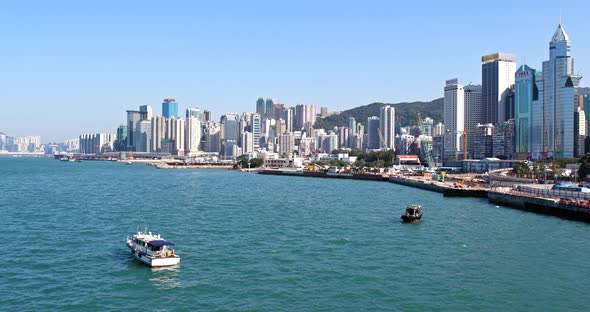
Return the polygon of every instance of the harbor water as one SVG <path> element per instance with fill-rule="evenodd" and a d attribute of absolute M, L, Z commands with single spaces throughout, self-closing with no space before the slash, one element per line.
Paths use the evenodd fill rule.
<path fill-rule="evenodd" d="M 2 250 L 0 293 L 1 310 L 34 311 L 176 310 L 197 311 L 589 311 L 590 300 L 590 224 L 490 205 L 485 198 L 443 198 L 441 194 L 383 182 L 258 175 L 228 170 L 160 170 L 140 164 L 128 165 L 110 162 L 60 162 L 53 159 L 0 158 L 0 222 Z M 180 267 L 153 270 L 133 259 L 124 242 L 127 236 L 146 227 L 176 244 L 176 251 L 182 258 Z M 402 224 L 398 220 L 408 204 L 422 204 L 424 215 L 420 224 Z"/>

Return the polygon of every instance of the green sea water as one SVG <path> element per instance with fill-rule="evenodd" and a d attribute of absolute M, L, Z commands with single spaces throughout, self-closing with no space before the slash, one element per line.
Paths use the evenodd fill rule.
<path fill-rule="evenodd" d="M 110 310 L 191 311 L 590 311 L 590 225 L 493 205 L 481 198 L 444 198 L 439 194 L 389 183 L 259 175 L 225 170 L 159 170 L 149 166 L 102 162 L 64 163 L 53 159 L 0 158 L 0 218 L 2 261 L 0 268 L 0 311 L 106 311 Z M 145 227 L 176 243 L 176 251 L 182 258 L 180 267 L 154 270 L 134 260 L 125 245 L 126 236 Z M 407 204 L 421 204 L 424 208 L 423 222 L 413 225 L 400 223 L 399 218 Z"/>

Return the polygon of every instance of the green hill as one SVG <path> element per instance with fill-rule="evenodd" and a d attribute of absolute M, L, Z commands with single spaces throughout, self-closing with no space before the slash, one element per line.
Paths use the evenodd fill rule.
<path fill-rule="evenodd" d="M 374 103 L 343 111 L 336 115 L 332 115 L 325 118 L 319 118 L 315 123 L 314 128 L 332 129 L 335 126 L 348 126 L 348 117 L 354 117 L 357 123 L 359 122 L 366 126 L 367 118 L 373 116 L 379 116 L 379 109 L 387 104 L 395 107 L 396 122 L 403 126 L 417 125 L 417 114 L 420 113 L 423 117 L 429 117 L 433 119 L 435 124 L 443 121 L 443 98 L 439 98 L 429 102 L 406 102 L 393 104 L 379 103 Z"/>

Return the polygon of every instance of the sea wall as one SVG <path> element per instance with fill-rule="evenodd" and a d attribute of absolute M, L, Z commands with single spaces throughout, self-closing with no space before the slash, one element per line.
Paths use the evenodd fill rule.
<path fill-rule="evenodd" d="M 491 191 L 488 194 L 488 198 L 491 203 L 508 206 L 522 210 L 560 217 L 575 220 L 590 222 L 590 209 L 560 204 L 559 200 L 524 196 L 514 194 Z"/>

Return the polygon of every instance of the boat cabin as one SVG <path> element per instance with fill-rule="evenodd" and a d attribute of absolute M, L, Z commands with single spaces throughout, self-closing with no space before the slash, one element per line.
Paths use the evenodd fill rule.
<path fill-rule="evenodd" d="M 406 208 L 406 214 L 407 216 L 411 216 L 418 217 L 422 215 L 421 206 L 417 205 L 411 205 Z"/>
<path fill-rule="evenodd" d="M 133 244 L 138 247 L 139 251 L 151 256 L 161 257 L 172 256 L 175 252 L 167 246 L 174 246 L 174 243 L 166 241 L 162 239 L 148 240 L 146 241 L 135 237 L 131 240 Z"/>

